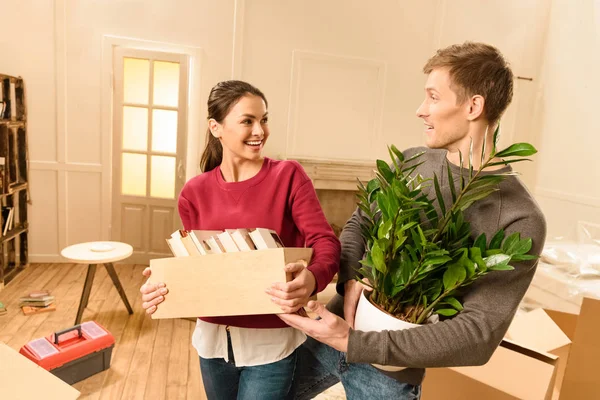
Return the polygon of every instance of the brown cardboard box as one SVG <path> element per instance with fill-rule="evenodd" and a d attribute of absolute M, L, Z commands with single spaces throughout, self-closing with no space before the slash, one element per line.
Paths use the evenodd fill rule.
<path fill-rule="evenodd" d="M 51 400 L 59 400 L 78 399 L 80 392 L 14 350 L 0 341 L 0 398 L 5 399 L 40 400 L 38 399 Z"/>
<path fill-rule="evenodd" d="M 471 367 L 436 368 L 427 369 L 426 377 L 423 386 L 422 400 L 436 400 L 440 399 L 449 400 L 479 399 L 494 400 L 533 399 L 550 399 L 555 376 L 557 356 L 539 351 L 514 343 L 509 340 L 504 340 L 495 352 L 487 364 L 483 366 Z"/>
<path fill-rule="evenodd" d="M 164 282 L 169 290 L 164 302 L 159 305 L 156 312 L 152 314 L 152 318 L 166 318 L 265 314 L 277 314 L 282 312 L 279 306 L 271 302 L 270 298 L 264 291 L 275 282 L 284 282 L 291 280 L 291 276 L 287 276 L 283 268 L 287 263 L 304 260 L 308 263 L 312 255 L 312 248 L 278 248 L 253 251 L 157 259 L 150 261 L 151 275 L 149 281 L 153 283 Z"/>
<path fill-rule="evenodd" d="M 575 400 L 600 398 L 600 343 L 598 339 L 600 331 L 600 300 L 584 298 L 579 315 L 549 310 L 538 309 L 516 317 L 511 326 L 505 339 L 486 365 L 478 367 L 446 368 L 428 369 L 423 387 L 423 400 L 442 399 L 446 400 L 461 399 L 546 399 Z"/>

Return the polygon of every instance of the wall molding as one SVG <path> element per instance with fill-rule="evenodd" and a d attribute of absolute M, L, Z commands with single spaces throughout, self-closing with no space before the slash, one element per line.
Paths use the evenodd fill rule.
<path fill-rule="evenodd" d="M 67 59 L 67 41 L 66 26 L 67 0 L 55 0 L 54 7 L 55 31 L 55 60 L 56 76 L 55 80 L 56 88 L 56 153 L 57 164 L 63 165 L 66 163 L 68 122 L 67 113 L 67 99 L 66 95 L 67 91 L 68 74 Z M 59 171 L 57 175 L 57 218 L 58 242 L 59 250 L 67 246 L 67 220 L 68 216 L 67 211 L 67 191 L 66 174 L 65 170 L 56 169 Z M 36 166 L 36 162 L 29 162 L 33 170 Z"/>
<path fill-rule="evenodd" d="M 560 200 L 575 204 L 583 205 L 593 207 L 600 208 L 600 197 L 587 196 L 581 195 L 577 195 L 570 192 L 558 191 L 541 187 L 537 187 L 535 190 L 535 195 L 538 196 Z"/>
<path fill-rule="evenodd" d="M 301 74 L 303 63 L 310 62 L 344 64 L 351 66 L 366 66 L 373 67 L 377 74 L 377 85 L 375 89 L 375 104 L 373 104 L 374 113 L 370 131 L 370 143 L 380 143 L 382 139 L 382 132 L 385 90 L 386 80 L 387 64 L 382 61 L 358 57 L 349 56 L 294 49 L 292 52 L 292 61 L 289 96 L 288 117 L 285 152 L 286 156 L 289 154 L 297 154 L 296 148 L 296 144 L 298 124 L 299 100 L 301 81 Z"/>
<path fill-rule="evenodd" d="M 244 29 L 245 13 L 245 6 L 246 0 L 235 0 L 234 5 L 233 28 L 232 58 L 232 66 L 231 75 L 232 79 L 242 79 L 243 50 Z"/>
<path fill-rule="evenodd" d="M 30 161 L 29 166 L 30 170 L 42 170 L 61 171 L 65 171 L 69 172 L 73 171 L 78 172 L 96 172 L 101 173 L 103 172 L 103 168 L 102 164 L 94 163 L 66 163 L 51 161 Z"/>
<path fill-rule="evenodd" d="M 350 160 L 343 160 L 323 159 L 303 157 L 292 157 L 287 157 L 288 160 L 294 160 L 301 164 L 307 174 L 312 181 L 315 189 L 338 190 L 357 191 L 358 179 L 365 184 L 370 180 L 375 177 L 375 171 L 376 167 L 375 162 Z"/>

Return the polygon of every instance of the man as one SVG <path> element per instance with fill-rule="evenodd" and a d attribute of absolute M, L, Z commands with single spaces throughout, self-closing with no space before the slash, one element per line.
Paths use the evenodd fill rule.
<path fill-rule="evenodd" d="M 316 320 L 290 314 L 279 316 L 286 322 L 311 336 L 302 347 L 300 363 L 296 373 L 296 398 L 310 398 L 339 381 L 343 383 L 348 398 L 381 398 L 412 399 L 419 398 L 426 367 L 483 365 L 487 362 L 502 339 L 535 272 L 536 261 L 514 263 L 515 270 L 506 272 L 491 272 L 466 289 L 463 295 L 464 310 L 451 319 L 402 331 L 365 332 L 352 330 L 358 300 L 363 288 L 355 279 L 355 269 L 366 251 L 359 224 L 365 215 L 357 209 L 341 233 L 342 253 L 337 290 L 339 294 L 329 303 L 328 308 L 345 319 L 340 318 L 313 301 L 307 307 L 321 318 Z M 410 149 L 404 152 L 407 157 L 421 150 L 428 150 L 418 161 L 426 161 L 415 171 L 428 179 L 438 174 L 447 205 L 452 202 L 446 170 L 446 160 L 450 162 L 456 176 L 460 173 L 459 151 L 467 156 L 472 141 L 474 170 L 479 169 L 484 136 L 490 144 L 500 118 L 511 101 L 513 89 L 513 73 L 498 50 L 486 44 L 469 42 L 439 50 L 426 64 L 423 70 L 428 76 L 425 88 L 425 99 L 417 111 L 417 116 L 424 120 L 427 149 Z M 475 237 L 484 231 L 489 239 L 502 227 L 508 235 L 516 231 L 533 240 L 532 254 L 539 255 L 544 243 L 546 232 L 545 220 L 537 204 L 517 177 L 511 176 L 499 184 L 498 191 L 471 206 L 465 213 Z M 397 372 L 385 372 L 373 367 L 371 363 L 408 368 Z M 489 159 L 492 146 L 488 145 L 484 159 Z M 496 167 L 503 171 L 511 171 L 510 165 Z"/>

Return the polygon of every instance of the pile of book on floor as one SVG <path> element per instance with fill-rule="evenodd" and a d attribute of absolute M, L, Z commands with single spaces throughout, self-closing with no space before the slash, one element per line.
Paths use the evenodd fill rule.
<path fill-rule="evenodd" d="M 254 229 L 228 229 L 224 231 L 190 230 L 177 230 L 166 240 L 174 256 L 178 257 L 237 252 L 268 249 L 284 247 L 282 242 L 277 233 L 273 230 L 262 228 Z"/>
<path fill-rule="evenodd" d="M 7 312 L 7 310 L 5 306 L 1 301 L 0 304 L 0 316 L 6 314 Z"/>
<path fill-rule="evenodd" d="M 19 299 L 20 302 L 19 305 L 21 307 L 23 314 L 28 315 L 36 314 L 46 312 L 55 311 L 56 309 L 55 299 L 48 290 L 41 290 L 30 293 L 26 296 Z"/>

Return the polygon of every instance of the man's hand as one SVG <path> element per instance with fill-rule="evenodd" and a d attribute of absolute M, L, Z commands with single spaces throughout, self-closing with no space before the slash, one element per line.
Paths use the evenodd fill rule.
<path fill-rule="evenodd" d="M 321 319 L 317 320 L 294 314 L 280 314 L 279 317 L 290 326 L 300 330 L 317 340 L 334 348 L 342 352 L 348 352 L 348 344 L 350 325 L 343 319 L 330 312 L 321 304 L 315 301 L 309 301 L 307 307 L 309 310 L 316 313 Z"/>
<path fill-rule="evenodd" d="M 164 296 L 169 292 L 164 283 L 154 284 L 149 284 L 147 280 L 141 287 L 140 291 L 142 295 L 142 299 L 143 301 L 142 306 L 146 311 L 150 315 L 154 313 L 157 309 L 158 304 L 164 301 Z M 149 278 L 151 274 L 151 268 L 144 268 L 143 275 Z"/>
<path fill-rule="evenodd" d="M 308 302 L 310 297 L 316 289 L 316 280 L 311 271 L 306 268 L 306 263 L 300 260 L 299 262 L 287 264 L 284 269 L 287 273 L 291 273 L 293 280 L 286 283 L 274 283 L 270 288 L 266 289 L 266 293 L 272 296 L 271 300 L 280 306 L 283 311 L 287 313 L 293 313 L 305 306 Z"/>
<path fill-rule="evenodd" d="M 358 302 L 363 291 L 364 290 L 372 291 L 372 288 L 366 286 L 359 282 L 355 280 L 348 280 L 344 285 L 345 292 L 344 297 L 344 318 L 353 329 L 354 327 L 354 323 L 356 310 L 358 305 Z M 363 279 L 368 283 L 370 282 L 367 279 Z"/>

